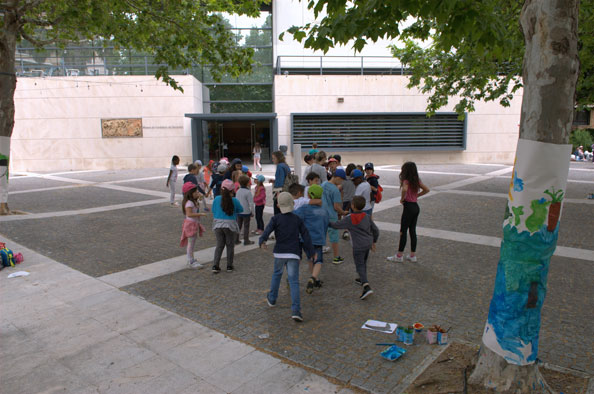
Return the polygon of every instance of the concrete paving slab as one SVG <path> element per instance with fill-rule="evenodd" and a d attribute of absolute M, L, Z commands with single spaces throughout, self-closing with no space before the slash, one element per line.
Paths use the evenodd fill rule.
<path fill-rule="evenodd" d="M 227 392 L 209 383 L 202 379 L 198 378 L 198 382 L 193 385 L 188 387 L 182 391 L 179 392 L 179 394 L 228 394 Z"/>
<path fill-rule="evenodd" d="M 94 318 L 100 322 L 106 325 L 109 329 L 120 332 L 128 331 L 142 326 L 166 317 L 167 313 L 161 308 L 154 307 L 148 303 L 136 304 L 138 303 L 130 303 L 126 300 L 121 304 L 114 308 L 103 313 L 94 314 Z"/>
<path fill-rule="evenodd" d="M 286 393 L 293 387 L 310 375 L 306 370 L 282 363 L 279 363 L 272 366 L 254 378 L 250 380 L 231 393 L 236 394 L 249 394 L 282 393 Z"/>
<path fill-rule="evenodd" d="M 243 375 L 243 371 L 236 368 L 236 362 L 256 350 L 252 347 L 237 341 L 228 341 L 219 346 L 211 351 L 208 361 L 208 367 L 203 374 L 200 375 L 208 381 L 220 387 L 225 388 L 217 384 L 211 380 L 213 376 L 224 370 L 231 370 L 238 375 Z"/>
<path fill-rule="evenodd" d="M 317 375 L 310 374 L 303 379 L 303 380 L 292 387 L 285 394 L 302 394 L 305 392 L 309 394 L 323 394 L 334 393 L 349 394 L 353 392 L 349 390 L 346 390 L 328 382 L 327 380 Z"/>
<path fill-rule="evenodd" d="M 232 342 L 232 340 L 214 331 L 207 332 L 209 333 L 204 333 L 193 339 L 175 347 L 166 350 L 160 353 L 164 357 L 177 364 L 182 366 L 196 375 L 205 378 L 210 370 L 210 358 L 218 352 L 217 348 L 226 343 Z M 197 353 L 202 356 L 196 357 Z"/>
<path fill-rule="evenodd" d="M 265 353 L 259 352 L 251 352 L 244 357 L 240 358 L 226 367 L 222 368 L 206 377 L 204 379 L 228 392 L 232 392 L 251 380 L 256 378 L 264 372 L 279 364 L 280 360 Z"/>
<path fill-rule="evenodd" d="M 83 388 L 87 386 L 84 380 L 69 369 L 54 360 L 45 360 L 47 361 L 34 367 L 26 366 L 16 368 L 22 373 L 18 376 L 13 376 L 3 377 L 2 382 L 2 391 L 8 393 L 20 393 L 25 394 L 45 392 L 46 393 L 69 393 Z"/>

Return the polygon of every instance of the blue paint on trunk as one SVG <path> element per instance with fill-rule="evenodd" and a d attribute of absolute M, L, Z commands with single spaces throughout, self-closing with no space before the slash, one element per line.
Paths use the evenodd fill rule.
<path fill-rule="evenodd" d="M 517 228 L 508 224 L 503 229 L 504 233 L 495 283 L 494 294 L 489 309 L 488 323 L 492 325 L 497 341 L 503 350 L 517 356 L 513 358 L 505 357 L 510 362 L 520 364 L 533 363 L 537 357 L 541 310 L 546 294 L 549 263 L 557 242 L 559 226 L 556 227 L 554 232 L 548 232 L 546 224 L 542 225 L 538 232 L 532 233 L 525 231 L 518 233 Z M 533 308 L 527 308 L 528 298 L 532 286 L 534 295 L 538 296 L 536 302 L 532 301 Z M 530 353 L 522 352 L 528 345 L 532 344 Z"/>

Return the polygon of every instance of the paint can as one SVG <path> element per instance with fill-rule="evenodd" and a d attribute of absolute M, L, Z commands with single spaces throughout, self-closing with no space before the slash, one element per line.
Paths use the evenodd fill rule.
<path fill-rule="evenodd" d="M 448 333 L 446 332 L 438 332 L 437 335 L 437 343 L 440 345 L 446 345 L 448 342 Z"/>
<path fill-rule="evenodd" d="M 398 326 L 396 330 L 396 340 L 402 342 L 404 342 L 405 338 L 404 337 L 404 329 L 400 326 Z"/>
<path fill-rule="evenodd" d="M 414 339 L 414 330 L 411 326 L 406 329 L 402 330 L 404 331 L 404 344 L 409 345 L 413 345 Z"/>
<path fill-rule="evenodd" d="M 427 330 L 426 335 L 428 344 L 435 344 L 437 341 L 437 335 L 438 333 L 434 331 Z"/>

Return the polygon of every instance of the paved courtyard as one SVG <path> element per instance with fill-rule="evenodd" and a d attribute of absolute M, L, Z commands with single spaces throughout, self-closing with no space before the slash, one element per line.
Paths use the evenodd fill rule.
<path fill-rule="evenodd" d="M 186 270 L 184 251 L 179 245 L 182 209 L 169 207 L 165 182 L 167 169 L 74 172 L 54 174 L 14 173 L 10 181 L 10 208 L 27 214 L 0 218 L 0 240 L 8 239 L 77 271 L 92 283 L 101 282 L 134 296 L 127 300 L 145 299 L 171 315 L 183 317 L 290 364 L 331 380 L 341 386 L 373 392 L 401 392 L 422 364 L 439 353 L 439 348 L 416 341 L 403 359 L 393 364 L 380 358 L 378 342 L 393 342 L 393 336 L 360 329 L 367 318 L 407 325 L 417 322 L 452 327 L 451 338 L 479 343 L 488 311 L 499 253 L 499 245 L 511 167 L 498 165 L 419 165 L 420 177 L 433 191 L 419 201 L 421 212 L 419 220 L 418 263 L 388 264 L 384 257 L 395 252 L 402 209 L 399 203 L 398 165 L 382 166 L 376 171 L 385 190 L 384 201 L 375 207 L 374 218 L 381 231 L 378 247 L 369 264 L 369 279 L 375 293 L 365 301 L 359 300 L 360 288 L 354 283 L 355 273 L 348 241 L 340 241 L 340 252 L 347 260 L 341 265 L 325 264 L 322 271 L 323 287 L 310 295 L 301 292 L 304 324 L 295 324 L 290 318 L 290 300 L 286 286 L 282 285 L 277 308 L 268 308 L 265 299 L 272 270 L 272 253 L 252 246 L 236 248 L 236 272 L 214 275 L 208 270 Z M 590 163 L 572 163 L 562 217 L 558 247 L 550 268 L 547 299 L 543 308 L 539 358 L 545 362 L 594 375 L 594 329 L 591 312 L 594 308 L 594 202 L 585 197 L 594 191 L 594 166 Z M 197 257 L 206 263 L 212 260 L 215 241 L 211 230 L 197 242 Z M 222 345 L 205 346 L 203 358 L 216 360 Z M 197 342 L 198 335 L 177 343 L 171 355 Z M 5 320 L 7 301 L 2 296 L 2 338 L 10 322 Z M 60 366 L 68 370 L 76 362 L 76 358 L 65 358 Z M 300 271 L 302 290 L 308 274 L 304 263 Z M 263 174 L 273 176 L 273 167 L 268 166 Z M 224 392 L 237 390 L 218 386 Z M 8 270 L 1 271 L 4 283 Z M 208 229 L 211 218 L 203 220 Z M 27 261 L 20 268 L 27 271 Z M 267 207 L 267 220 L 272 210 Z"/>

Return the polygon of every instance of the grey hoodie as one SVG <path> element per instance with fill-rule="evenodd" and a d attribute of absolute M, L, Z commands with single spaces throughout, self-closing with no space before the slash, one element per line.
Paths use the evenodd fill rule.
<path fill-rule="evenodd" d="M 376 243 L 379 237 L 379 229 L 367 214 L 362 212 L 357 212 L 348 215 L 339 221 L 334 222 L 330 222 L 329 226 L 336 229 L 347 229 L 350 233 L 353 250 L 367 250 L 371 248 L 373 243 Z"/>

